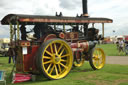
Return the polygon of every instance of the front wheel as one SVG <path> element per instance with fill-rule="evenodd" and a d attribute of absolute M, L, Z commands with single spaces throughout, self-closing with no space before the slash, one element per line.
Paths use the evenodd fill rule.
<path fill-rule="evenodd" d="M 95 70 L 103 68 L 105 64 L 105 59 L 106 57 L 103 50 L 100 48 L 94 48 L 90 53 L 89 64 L 90 62 L 91 67 Z"/>
<path fill-rule="evenodd" d="M 37 61 L 38 68 L 40 71 L 41 72 L 48 78 L 51 79 L 60 79 L 66 76 L 70 71 L 72 67 L 73 62 L 73 58 L 72 51 L 69 45 L 64 40 L 55 38 L 56 39 L 53 39 L 49 40 L 42 44 L 42 47 L 41 45 L 40 50 L 38 58 L 38 63 Z"/>

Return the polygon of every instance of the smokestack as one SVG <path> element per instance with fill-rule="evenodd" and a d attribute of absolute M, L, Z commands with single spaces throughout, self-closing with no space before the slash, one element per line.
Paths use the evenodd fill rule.
<path fill-rule="evenodd" d="M 83 16 L 88 17 L 88 11 L 87 0 L 82 0 L 83 10 Z"/>

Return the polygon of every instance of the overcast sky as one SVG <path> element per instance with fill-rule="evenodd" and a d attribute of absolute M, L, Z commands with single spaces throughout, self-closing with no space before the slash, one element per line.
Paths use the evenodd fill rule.
<path fill-rule="evenodd" d="M 24 14 L 49 15 L 55 15 L 55 12 L 63 12 L 63 15 L 68 16 L 76 16 L 77 12 L 79 15 L 82 14 L 82 0 L 0 0 L 0 20 L 6 15 L 11 13 L 16 14 Z M 114 22 L 109 24 L 105 24 L 105 36 L 118 35 L 128 35 L 128 30 L 127 32 L 128 26 L 127 22 L 128 16 L 128 11 L 127 13 L 128 7 L 128 0 L 88 0 L 88 8 L 89 16 L 92 17 L 104 17 L 113 19 Z M 1 26 L 1 23 L 0 25 L 0 37 L 9 37 L 9 26 Z M 100 25 L 98 27 L 101 31 L 101 25 Z M 115 33 L 113 33 L 113 30 L 115 30 Z"/>

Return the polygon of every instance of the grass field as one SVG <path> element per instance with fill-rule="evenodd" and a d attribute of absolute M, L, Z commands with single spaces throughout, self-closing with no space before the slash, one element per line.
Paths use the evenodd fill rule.
<path fill-rule="evenodd" d="M 106 56 L 126 56 L 124 52 L 121 52 L 119 55 L 119 51 L 117 49 L 116 44 L 100 44 L 102 45 L 97 45 L 97 47 L 103 48 L 104 52 L 105 52 Z"/>
<path fill-rule="evenodd" d="M 42 77 L 44 76 L 37 76 L 37 80 L 34 82 L 30 81 L 22 83 L 16 84 L 17 85 L 128 85 L 128 65 L 125 66 L 121 65 L 112 65 L 106 64 L 104 68 L 100 70 L 94 71 L 92 69 L 88 63 L 87 61 L 82 67 L 73 68 L 69 74 L 68 76 L 63 79 L 57 80 L 47 80 L 49 79 Z M 0 57 L 0 70 L 5 70 L 6 72 L 7 85 L 13 85 L 9 82 L 11 82 L 11 78 L 9 78 L 9 77 L 13 64 L 8 64 L 8 58 L 6 57 Z"/>
<path fill-rule="evenodd" d="M 88 63 L 87 61 L 82 67 L 73 68 L 69 74 L 69 75 L 62 79 L 58 80 L 49 80 L 46 78 L 40 75 L 37 75 L 37 80 L 34 82 L 30 81 L 22 83 L 15 84 L 18 85 L 128 85 L 128 65 L 116 65 L 106 64 L 104 68 L 100 70 L 95 70 L 97 71 L 92 70 L 92 69 Z M 9 77 L 13 66 L 13 64 L 8 64 L 8 57 L 0 57 L 0 70 L 4 70 L 6 71 L 6 75 L 7 85 L 12 85 L 11 82 L 11 78 Z M 106 44 L 108 45 L 99 45 L 97 46 L 103 48 L 107 56 L 114 56 L 118 55 L 118 51 L 116 50 L 116 46 L 111 44 Z"/>

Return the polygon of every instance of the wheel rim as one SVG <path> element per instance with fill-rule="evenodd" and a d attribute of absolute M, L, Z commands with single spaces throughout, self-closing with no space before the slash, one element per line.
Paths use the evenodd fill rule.
<path fill-rule="evenodd" d="M 51 79 L 59 79 L 64 77 L 68 74 L 72 67 L 73 60 L 72 51 L 68 44 L 64 41 L 62 40 L 55 40 L 51 42 L 46 46 L 46 48 L 44 50 L 42 57 L 42 63 L 43 69 L 46 75 Z"/>
<path fill-rule="evenodd" d="M 85 60 L 84 57 L 84 56 L 81 52 L 81 55 L 78 55 L 78 52 L 75 54 L 76 58 L 74 62 L 73 64 L 75 67 L 79 67 L 83 65 Z M 79 60 L 79 62 L 75 61 L 78 60 Z M 78 56 L 80 57 L 77 57 Z M 81 58 L 81 59 L 80 60 L 80 58 Z"/>
<path fill-rule="evenodd" d="M 92 57 L 93 61 L 93 65 L 94 65 L 96 69 L 100 69 L 104 66 L 105 62 L 105 55 L 103 50 L 99 48 L 96 48 L 93 53 L 93 59 Z"/>

